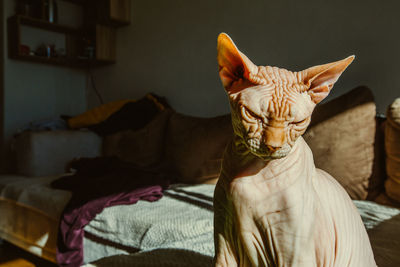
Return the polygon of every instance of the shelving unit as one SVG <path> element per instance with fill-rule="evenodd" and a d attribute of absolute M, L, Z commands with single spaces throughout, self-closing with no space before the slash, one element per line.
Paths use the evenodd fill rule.
<path fill-rule="evenodd" d="M 97 12 L 97 20 L 108 25 L 112 25 L 117 27 L 120 26 L 130 25 L 130 6 L 131 2 L 124 0 L 90 0 L 92 4 L 98 5 Z"/>
<path fill-rule="evenodd" d="M 106 13 L 113 14 L 114 18 L 116 13 L 109 11 L 117 9 L 124 10 L 130 6 L 130 0 L 102 0 L 98 1 L 88 0 L 64 0 L 74 4 L 81 5 L 84 10 L 84 23 L 82 27 L 77 28 L 61 25 L 47 21 L 43 12 L 44 0 L 38 0 L 41 4 L 42 11 L 39 18 L 25 15 L 14 15 L 8 19 L 8 42 L 9 58 L 31 62 L 73 67 L 95 67 L 115 63 L 116 55 L 116 27 L 128 25 L 130 20 L 127 16 L 130 12 L 125 12 L 116 24 L 117 19 L 109 20 L 104 20 L 104 10 L 98 11 L 101 7 L 95 4 L 100 3 L 104 6 L 106 5 L 110 7 Z M 65 55 L 50 57 L 27 54 L 22 48 L 21 37 L 21 26 L 27 26 L 47 31 L 60 33 L 65 35 Z M 87 47 L 89 42 L 92 50 L 91 56 L 84 55 L 84 52 Z M 103 13 L 100 17 L 99 13 Z"/>

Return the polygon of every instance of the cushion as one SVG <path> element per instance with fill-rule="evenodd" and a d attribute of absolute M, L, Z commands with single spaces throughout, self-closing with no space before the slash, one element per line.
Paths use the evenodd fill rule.
<path fill-rule="evenodd" d="M 388 197 L 400 203 L 400 98 L 397 98 L 389 107 L 387 111 L 387 119 L 385 131 L 385 138 L 386 160 L 386 169 L 388 178 L 385 183 L 385 187 L 386 193 Z"/>
<path fill-rule="evenodd" d="M 153 120 L 149 122 L 146 126 L 138 130 L 128 130 L 109 135 L 104 138 L 103 147 L 103 156 L 116 156 L 122 160 L 134 163 L 142 167 L 147 167 L 158 163 L 162 157 L 163 153 L 165 130 L 168 119 L 171 113 L 170 109 L 167 109 L 158 113 Z"/>
<path fill-rule="evenodd" d="M 327 103 L 316 107 L 312 117 L 312 122 L 304 137 L 313 152 L 316 167 L 324 170 L 331 174 L 345 189 L 352 199 L 366 199 L 368 193 L 368 189 L 370 178 L 373 172 L 374 158 L 374 148 L 376 125 L 375 117 L 376 115 L 376 108 L 371 91 L 365 87 L 359 87 Z"/>
<path fill-rule="evenodd" d="M 231 139 L 233 132 L 231 122 L 230 115 L 226 115 L 210 118 L 203 118 L 188 116 L 177 113 L 173 113 L 169 121 L 167 130 L 165 154 L 167 161 L 171 168 L 171 172 L 178 176 L 179 182 L 190 183 L 215 183 L 219 175 L 220 171 L 223 154 L 226 146 Z"/>

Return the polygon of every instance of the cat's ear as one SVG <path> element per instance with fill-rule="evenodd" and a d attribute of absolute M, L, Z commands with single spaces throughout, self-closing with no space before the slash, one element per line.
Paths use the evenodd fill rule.
<path fill-rule="evenodd" d="M 342 60 L 322 65 L 315 66 L 304 70 L 302 75 L 304 84 L 309 87 L 308 92 L 314 103 L 318 103 L 322 101 L 329 93 L 333 86 L 340 76 L 348 66 L 354 60 L 355 56 L 354 55 L 346 58 Z"/>
<path fill-rule="evenodd" d="M 219 66 L 219 74 L 223 85 L 225 89 L 229 92 L 231 88 L 232 83 L 238 80 L 243 79 L 249 79 L 253 75 L 257 74 L 258 70 L 257 66 L 250 61 L 244 54 L 240 52 L 230 37 L 226 33 L 221 33 L 218 37 L 217 54 L 218 52 L 217 58 Z"/>

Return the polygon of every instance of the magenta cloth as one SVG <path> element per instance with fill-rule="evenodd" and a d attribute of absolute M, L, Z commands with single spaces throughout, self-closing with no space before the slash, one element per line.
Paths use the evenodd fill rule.
<path fill-rule="evenodd" d="M 61 217 L 58 234 L 56 260 L 59 266 L 77 267 L 83 265 L 83 249 L 84 227 L 98 214 L 105 208 L 111 206 L 120 205 L 133 204 L 140 200 L 155 201 L 161 198 L 163 194 L 163 190 L 168 186 L 168 182 L 164 179 L 164 175 L 140 169 L 124 162 L 120 162 L 114 158 L 98 158 L 94 159 L 83 159 L 77 164 L 78 170 L 76 174 L 72 176 L 65 176 L 53 182 L 52 187 L 59 189 L 69 190 L 73 193 L 71 199 L 65 208 Z"/>

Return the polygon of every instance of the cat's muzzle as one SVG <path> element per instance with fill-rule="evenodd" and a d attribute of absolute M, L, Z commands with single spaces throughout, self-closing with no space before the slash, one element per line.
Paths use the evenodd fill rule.
<path fill-rule="evenodd" d="M 286 143 L 281 147 L 277 149 L 276 148 L 272 149 L 270 148 L 258 139 L 256 138 L 250 138 L 252 139 L 247 139 L 246 144 L 252 154 L 264 160 L 269 160 L 282 158 L 286 156 L 290 151 L 291 150 L 291 146 L 290 145 Z"/>

